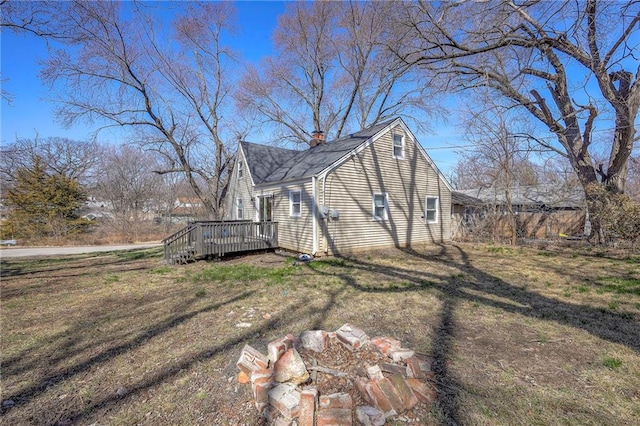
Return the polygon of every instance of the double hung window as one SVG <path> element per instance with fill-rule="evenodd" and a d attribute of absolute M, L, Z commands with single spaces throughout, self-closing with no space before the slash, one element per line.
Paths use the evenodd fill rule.
<path fill-rule="evenodd" d="M 387 220 L 388 218 L 388 200 L 387 193 L 374 193 L 372 201 L 373 203 L 373 212 L 372 219 L 380 221 Z"/>
<path fill-rule="evenodd" d="M 393 134 L 393 158 L 396 159 L 404 159 L 405 153 L 404 155 L 405 145 L 405 138 L 403 135 L 399 134 Z"/>
<path fill-rule="evenodd" d="M 426 197 L 425 208 L 425 221 L 428 223 L 438 223 L 438 207 L 439 201 L 438 197 Z"/>
<path fill-rule="evenodd" d="M 290 217 L 301 217 L 301 190 L 296 191 L 290 191 L 289 195 L 290 203 Z"/>

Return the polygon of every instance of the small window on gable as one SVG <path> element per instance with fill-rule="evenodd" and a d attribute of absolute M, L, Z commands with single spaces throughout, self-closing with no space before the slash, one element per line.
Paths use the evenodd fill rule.
<path fill-rule="evenodd" d="M 290 216 L 295 217 L 301 217 L 301 190 L 296 191 L 290 191 L 289 195 L 290 201 Z"/>
<path fill-rule="evenodd" d="M 425 204 L 425 221 L 428 223 L 438 223 L 438 207 L 439 201 L 438 197 L 427 197 Z"/>
<path fill-rule="evenodd" d="M 237 215 L 236 219 L 239 220 L 243 220 L 244 218 L 243 198 L 238 198 L 237 201 Z"/>
<path fill-rule="evenodd" d="M 405 145 L 405 138 L 403 135 L 394 133 L 393 136 L 393 158 L 396 159 L 404 159 L 405 153 L 404 155 Z"/>
<path fill-rule="evenodd" d="M 239 180 L 243 177 L 244 167 L 244 163 L 241 159 L 238 163 L 237 172 L 237 179 Z"/>
<path fill-rule="evenodd" d="M 373 193 L 373 215 L 372 219 L 380 221 L 387 220 L 388 218 L 388 202 L 386 193 Z"/>

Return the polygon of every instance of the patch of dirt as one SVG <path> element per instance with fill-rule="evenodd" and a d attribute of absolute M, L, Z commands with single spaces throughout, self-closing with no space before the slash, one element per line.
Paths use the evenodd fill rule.
<path fill-rule="evenodd" d="M 353 407 L 369 405 L 357 389 L 354 381 L 356 377 L 367 377 L 366 367 L 386 363 L 391 363 L 391 360 L 383 355 L 370 345 L 366 345 L 354 351 L 350 350 L 335 340 L 330 340 L 325 350 L 320 353 L 305 349 L 298 350 L 306 366 L 320 366 L 346 374 L 347 378 L 318 371 L 314 378 L 313 374 L 308 384 L 317 386 L 319 395 L 329 395 L 335 393 L 345 393 L 349 394 L 353 403 Z M 419 404 L 398 416 L 407 424 L 422 425 L 429 416 L 430 407 L 427 407 L 423 404 Z M 385 376 L 390 375 L 384 372 Z"/>

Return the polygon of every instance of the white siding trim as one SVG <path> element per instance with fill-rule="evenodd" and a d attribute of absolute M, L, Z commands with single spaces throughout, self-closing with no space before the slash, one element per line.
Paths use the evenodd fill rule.
<path fill-rule="evenodd" d="M 241 161 L 244 161 L 245 165 L 244 170 L 245 173 L 242 175 L 248 175 L 251 181 L 251 184 L 252 188 L 255 188 L 255 183 L 251 174 L 250 167 L 249 169 L 248 164 L 246 161 L 246 157 L 242 148 L 242 145 L 238 141 L 238 146 L 236 162 L 237 163 L 238 159 L 241 153 L 242 158 Z M 236 175 L 235 175 L 237 178 L 237 169 L 236 171 L 237 164 L 235 164 L 234 165 L 234 170 L 233 170 Z M 232 182 L 236 182 L 240 180 L 238 179 L 232 179 L 231 178 Z"/>
<path fill-rule="evenodd" d="M 265 191 L 272 190 L 276 191 L 284 186 L 288 186 L 301 185 L 307 184 L 313 176 L 311 177 L 307 177 L 299 178 L 288 180 L 283 180 L 274 182 L 270 182 L 254 185 L 255 189 Z"/>
<path fill-rule="evenodd" d="M 318 223 L 317 204 L 316 200 L 317 196 L 317 191 L 316 187 L 317 183 L 317 178 L 312 176 L 312 207 L 311 211 L 312 217 L 312 231 L 313 235 L 312 240 L 312 255 L 315 256 L 319 249 L 318 240 Z"/>

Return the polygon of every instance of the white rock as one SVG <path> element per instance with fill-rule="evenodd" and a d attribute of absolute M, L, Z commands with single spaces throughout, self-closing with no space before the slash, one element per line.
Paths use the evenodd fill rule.
<path fill-rule="evenodd" d="M 374 407 L 368 406 L 357 406 L 356 409 L 356 415 L 358 420 L 365 426 L 383 426 L 385 423 L 385 414 L 380 410 Z"/>
<path fill-rule="evenodd" d="M 306 382 L 309 378 L 309 374 L 301 357 L 295 348 L 291 348 L 282 355 L 274 365 L 275 375 L 275 380 L 280 383 L 291 382 L 289 383 L 300 384 Z"/>
<path fill-rule="evenodd" d="M 328 339 L 328 336 L 326 332 L 322 330 L 313 330 L 309 331 L 305 331 L 300 334 L 300 338 L 301 346 L 306 349 L 312 350 L 316 352 L 321 352 L 325 350 Z"/>

